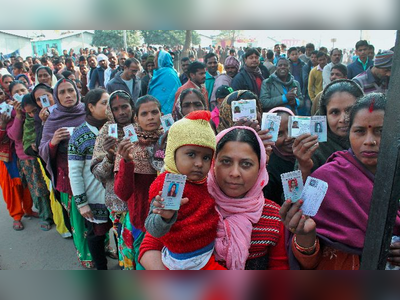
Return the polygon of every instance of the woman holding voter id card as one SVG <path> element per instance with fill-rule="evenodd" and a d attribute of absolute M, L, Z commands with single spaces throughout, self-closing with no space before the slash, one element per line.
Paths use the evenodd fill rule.
<path fill-rule="evenodd" d="M 350 150 L 335 152 L 326 163 L 310 175 L 328 184 L 328 189 L 325 197 L 316 215 L 312 218 L 303 215 L 302 207 L 303 199 L 293 204 L 290 199 L 286 200 L 280 211 L 280 215 L 285 225 L 294 235 L 291 241 L 290 250 L 296 261 L 291 262 L 291 268 L 334 270 L 355 270 L 360 268 L 360 257 L 363 249 L 374 182 L 381 139 L 381 134 L 384 120 L 386 99 L 384 95 L 379 93 L 371 93 L 358 100 L 351 110 L 349 120 L 349 130 Z M 393 243 L 389 252 L 388 262 L 400 267 L 400 243 Z M 398 211 L 393 233 L 396 237 L 400 235 L 400 211 Z"/>
<path fill-rule="evenodd" d="M 60 192 L 61 203 L 67 209 L 70 219 L 74 244 L 77 250 L 78 258 L 79 262 L 86 268 L 93 268 L 93 261 L 88 246 L 86 238 L 87 231 L 84 224 L 84 219 L 80 214 L 74 200 L 70 182 L 68 164 L 68 145 L 70 137 L 72 133 L 68 128 L 72 128 L 77 127 L 85 121 L 86 114 L 84 104 L 80 102 L 80 96 L 74 81 L 67 79 L 60 79 L 54 87 L 54 99 L 57 106 L 50 115 L 44 125 L 41 143 L 39 149 L 39 154 L 46 163 L 46 168 L 51 178 L 52 183 L 56 190 Z"/>
<path fill-rule="evenodd" d="M 139 248 L 144 236 L 145 228 L 144 224 L 149 211 L 150 204 L 148 200 L 150 186 L 157 176 L 157 172 L 153 167 L 151 163 L 152 158 L 148 148 L 153 148 L 158 139 L 163 133 L 161 126 L 161 106 L 158 100 L 152 96 L 146 95 L 138 99 L 135 104 L 134 118 L 135 122 L 134 130 L 137 135 L 137 141 L 133 142 L 127 137 L 119 143 L 115 167 L 115 184 L 114 189 L 115 193 L 119 198 L 128 203 L 128 207 L 134 241 L 133 247 L 135 255 L 136 271 L 142 267 L 138 264 L 137 258 L 139 255 Z"/>
<path fill-rule="evenodd" d="M 348 129 L 349 127 L 348 119 L 350 110 L 358 98 L 364 95 L 359 85 L 350 80 L 344 79 L 334 81 L 326 86 L 321 97 L 320 110 L 320 115 L 327 117 L 327 142 L 319 143 L 317 135 L 303 134 L 296 138 L 293 145 L 293 152 L 297 159 L 296 166 L 302 173 L 304 179 L 314 171 L 324 164 L 329 157 L 335 152 L 349 149 Z"/>
<path fill-rule="evenodd" d="M 133 246 L 132 227 L 130 220 L 127 203 L 119 198 L 114 191 L 115 175 L 117 156 L 117 152 L 118 146 L 124 138 L 124 132 L 123 128 L 134 123 L 134 104 L 130 95 L 125 91 L 121 90 L 117 90 L 110 95 L 107 105 L 106 114 L 108 120 L 101 129 L 96 139 L 91 166 L 91 170 L 94 175 L 105 187 L 105 204 L 110 212 L 110 216 L 117 239 L 117 243 L 119 258 L 119 265 L 122 270 L 133 270 L 135 267 Z"/>

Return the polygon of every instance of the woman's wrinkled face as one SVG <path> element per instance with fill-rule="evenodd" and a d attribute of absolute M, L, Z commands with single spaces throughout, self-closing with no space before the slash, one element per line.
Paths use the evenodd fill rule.
<path fill-rule="evenodd" d="M 59 84 L 58 89 L 57 95 L 60 103 L 63 106 L 68 108 L 71 107 L 75 106 L 77 102 L 77 94 L 75 89 L 73 85 L 69 82 L 66 81 Z"/>
<path fill-rule="evenodd" d="M 195 93 L 192 92 L 186 95 L 186 96 L 181 103 L 181 107 L 182 115 L 185 116 L 194 111 L 200 110 L 204 110 L 205 108 L 202 102 L 199 98 Z"/>
<path fill-rule="evenodd" d="M 29 92 L 25 85 L 21 84 L 17 84 L 13 86 L 11 93 L 12 95 L 19 94 L 20 96 L 28 94 Z"/>
<path fill-rule="evenodd" d="M 131 124 L 132 122 L 133 113 L 132 108 L 130 104 L 130 100 L 120 97 L 116 98 L 114 98 L 111 103 L 111 110 L 115 119 L 115 121 L 119 124 L 123 126 Z"/>
<path fill-rule="evenodd" d="M 9 91 L 9 87 L 11 83 L 12 81 L 13 83 L 13 79 L 11 77 L 7 77 L 1 82 L 3 83 L 3 87 L 4 87 L 6 91 Z"/>
<path fill-rule="evenodd" d="M 348 133 L 349 119 L 348 121 L 350 111 L 356 101 L 356 97 L 347 92 L 335 92 L 331 97 L 327 106 L 327 120 L 330 130 L 336 135 L 342 137 L 346 137 Z"/>
<path fill-rule="evenodd" d="M 37 74 L 38 80 L 39 83 L 43 83 L 49 85 L 50 87 L 52 83 L 52 79 L 50 75 L 45 69 L 40 69 Z"/>
<path fill-rule="evenodd" d="M 254 185 L 257 182 L 260 165 L 259 164 L 259 160 L 257 155 L 249 144 L 244 142 L 231 141 L 225 143 L 224 147 L 221 149 L 216 157 L 214 170 L 217 183 L 220 188 L 228 197 L 237 198 L 243 198 Z"/>
<path fill-rule="evenodd" d="M 371 112 L 367 109 L 362 109 L 355 115 L 351 129 L 349 138 L 350 140 L 351 148 L 359 161 L 369 170 L 375 175 L 378 161 L 378 157 L 380 148 L 381 137 L 384 119 L 384 110 L 378 110 Z"/>

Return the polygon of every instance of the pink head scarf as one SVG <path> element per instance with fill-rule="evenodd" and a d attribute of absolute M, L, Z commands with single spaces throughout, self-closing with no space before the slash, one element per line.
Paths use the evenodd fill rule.
<path fill-rule="evenodd" d="M 225 261 L 228 269 L 235 270 L 243 270 L 248 258 L 253 224 L 257 224 L 261 217 L 265 200 L 263 193 L 263 187 L 267 185 L 268 181 L 268 174 L 266 168 L 266 157 L 265 148 L 261 140 L 256 132 L 252 128 L 243 126 L 235 126 L 227 129 L 219 133 L 216 138 L 217 144 L 226 134 L 235 129 L 244 129 L 253 132 L 256 137 L 260 147 L 260 167 L 257 181 L 253 187 L 248 191 L 244 198 L 236 199 L 225 195 L 218 185 L 216 179 L 214 171 L 215 163 L 214 159 L 208 177 L 208 190 L 210 194 L 216 200 L 216 208 L 219 215 L 219 220 L 215 245 L 215 251 L 216 259 Z"/>

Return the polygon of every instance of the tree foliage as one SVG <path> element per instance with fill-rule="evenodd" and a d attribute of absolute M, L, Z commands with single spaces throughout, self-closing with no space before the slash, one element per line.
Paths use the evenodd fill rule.
<path fill-rule="evenodd" d="M 234 45 L 235 42 L 240 35 L 241 35 L 242 31 L 243 30 L 221 30 L 219 36 L 218 34 L 218 38 L 223 39 L 228 39 L 230 40 L 232 45 Z"/>
<path fill-rule="evenodd" d="M 146 44 L 165 45 L 173 46 L 178 45 L 184 45 L 186 38 L 186 30 L 142 30 L 141 33 L 143 37 Z M 192 34 L 192 44 L 200 44 L 200 37 L 196 31 L 191 30 Z"/>
<path fill-rule="evenodd" d="M 95 30 L 93 38 L 93 46 L 110 46 L 116 49 L 123 48 L 124 46 L 123 30 Z M 139 46 L 141 41 L 140 32 L 135 30 L 127 30 L 127 47 Z"/>

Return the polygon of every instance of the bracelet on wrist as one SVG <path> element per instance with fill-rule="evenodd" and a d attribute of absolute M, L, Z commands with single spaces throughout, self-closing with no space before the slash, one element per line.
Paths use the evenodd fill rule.
<path fill-rule="evenodd" d="M 297 250 L 302 253 L 308 255 L 310 255 L 314 253 L 317 245 L 317 240 L 316 238 L 314 244 L 310 247 L 304 247 L 300 246 L 297 242 L 297 237 L 295 234 L 294 239 L 294 245 Z"/>

